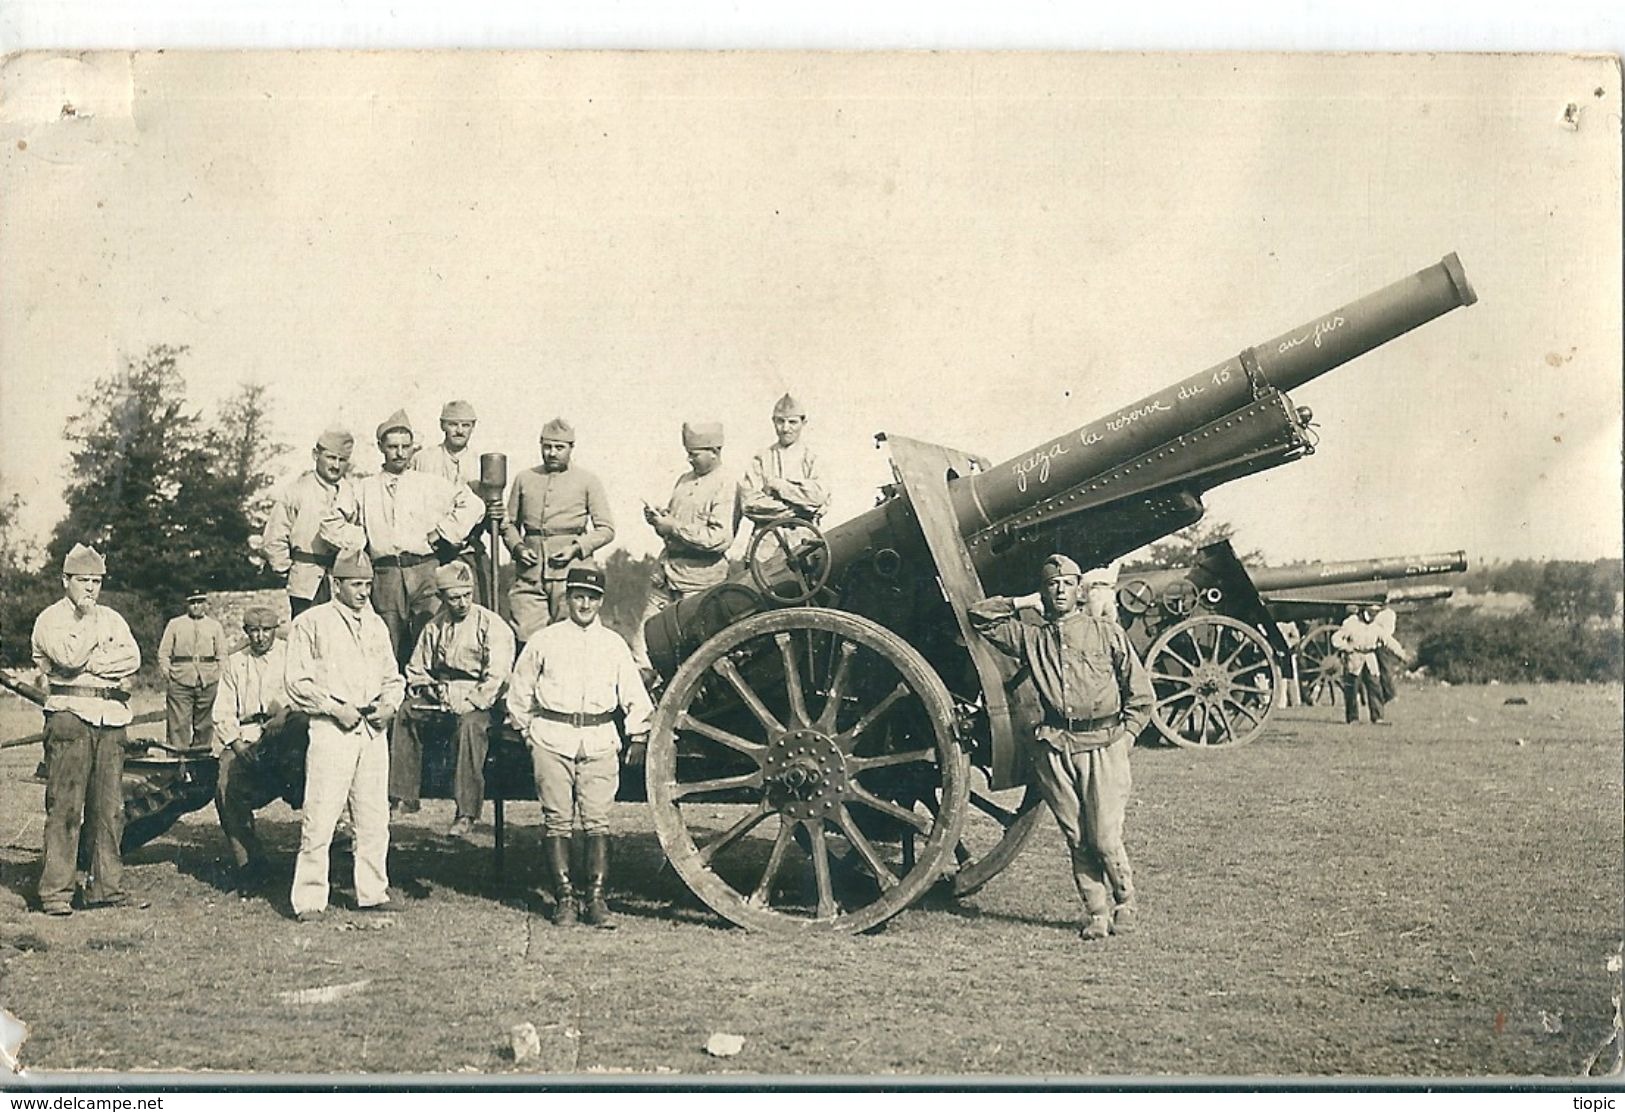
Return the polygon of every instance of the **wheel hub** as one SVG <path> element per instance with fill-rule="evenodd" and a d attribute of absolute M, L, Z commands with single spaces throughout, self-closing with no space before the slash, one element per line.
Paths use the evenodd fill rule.
<path fill-rule="evenodd" d="M 805 819 L 834 816 L 837 806 L 848 790 L 849 780 L 844 753 L 828 736 L 814 729 L 796 729 L 784 733 L 770 743 L 763 763 L 764 783 L 769 801 L 788 818 Z"/>

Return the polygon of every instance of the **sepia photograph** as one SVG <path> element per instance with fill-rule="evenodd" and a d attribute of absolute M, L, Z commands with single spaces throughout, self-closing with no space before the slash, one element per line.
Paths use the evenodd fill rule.
<path fill-rule="evenodd" d="M 32 51 L 6 56 L 0 86 L 0 1087 L 165 1077 L 224 1087 L 313 1078 L 468 1086 L 808 1081 L 1619 1082 L 1625 853 L 1622 442 L 1621 72 L 1618 56 L 1577 54 L 648 51 Z"/>

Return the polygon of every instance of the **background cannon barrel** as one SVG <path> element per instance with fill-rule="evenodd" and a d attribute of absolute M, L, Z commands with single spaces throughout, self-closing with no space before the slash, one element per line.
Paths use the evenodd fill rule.
<path fill-rule="evenodd" d="M 1250 569 L 1251 579 L 1260 592 L 1298 589 L 1324 585 L 1393 579 L 1401 579 L 1465 571 L 1467 564 L 1464 551 L 1458 550 L 1451 552 L 1411 556 L 1401 556 L 1352 561 L 1310 563 Z"/>
<path fill-rule="evenodd" d="M 955 484 L 955 508 L 968 533 L 996 526 L 1039 500 L 1078 486 L 1181 435 L 1202 428 L 1246 406 L 1268 388 L 1289 391 L 1453 309 L 1476 303 L 1476 295 L 1454 253 L 1429 267 L 1125 407 Z"/>

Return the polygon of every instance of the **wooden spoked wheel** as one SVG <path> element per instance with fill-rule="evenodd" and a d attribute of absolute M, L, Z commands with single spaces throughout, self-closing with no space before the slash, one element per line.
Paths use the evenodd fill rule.
<path fill-rule="evenodd" d="M 977 892 L 1012 863 L 1048 812 L 1035 785 L 1030 784 L 993 792 L 981 770 L 973 768 L 966 816 L 954 854 L 954 870 L 951 880 L 952 894 L 957 897 L 966 897 Z"/>
<path fill-rule="evenodd" d="M 1341 655 L 1332 647 L 1332 636 L 1339 626 L 1324 624 L 1315 627 L 1303 636 L 1296 648 L 1296 666 L 1301 695 L 1305 705 L 1336 704 L 1340 701 L 1340 683 L 1343 669 Z"/>
<path fill-rule="evenodd" d="M 908 907 L 951 867 L 968 803 L 968 760 L 955 734 L 952 698 L 930 665 L 900 637 L 874 622 L 845 612 L 809 607 L 758 614 L 734 624 L 702 645 L 672 676 L 651 727 L 646 772 L 648 796 L 665 856 L 690 889 L 715 912 L 746 928 L 785 933 L 864 931 Z"/>
<path fill-rule="evenodd" d="M 1218 615 L 1204 615 L 1183 621 L 1163 632 L 1146 655 L 1156 696 L 1152 720 L 1160 734 L 1174 746 L 1205 749 L 1241 746 L 1258 737 L 1273 706 L 1280 672 L 1266 639 L 1257 631 L 1238 620 Z"/>

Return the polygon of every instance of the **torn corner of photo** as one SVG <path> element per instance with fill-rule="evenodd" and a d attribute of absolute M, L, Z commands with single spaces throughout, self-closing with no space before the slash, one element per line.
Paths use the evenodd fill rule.
<path fill-rule="evenodd" d="M 0 127 L 11 147 L 18 138 L 27 142 L 55 124 L 66 130 L 96 124 L 133 124 L 136 55 L 122 51 L 72 53 L 32 51 L 9 55 L 0 62 Z"/>

